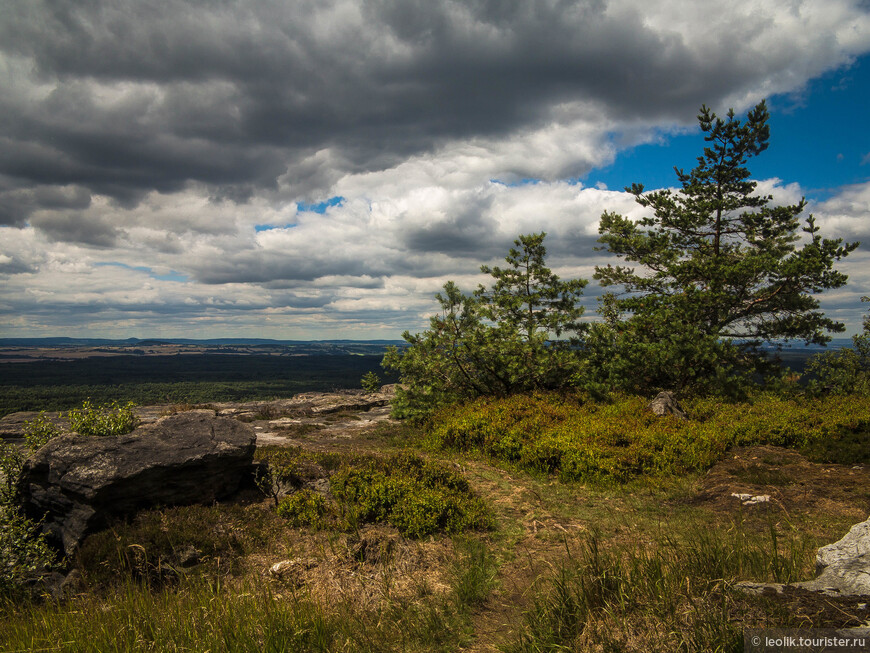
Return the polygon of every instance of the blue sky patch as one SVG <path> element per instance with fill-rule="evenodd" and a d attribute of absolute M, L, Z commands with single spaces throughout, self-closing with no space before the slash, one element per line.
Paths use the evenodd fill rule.
<path fill-rule="evenodd" d="M 324 214 L 328 208 L 335 206 L 341 206 L 345 198 L 341 196 L 335 196 L 323 201 L 314 203 L 297 202 L 297 208 L 299 212 L 311 212 L 320 214 Z"/>
<path fill-rule="evenodd" d="M 870 181 L 870 131 L 866 127 L 870 82 L 870 56 L 863 56 L 850 68 L 833 71 L 811 81 L 801 93 L 776 95 L 768 98 L 771 135 L 769 149 L 748 162 L 747 166 L 755 179 L 780 178 L 784 184 L 798 182 L 809 199 L 826 200 L 840 187 Z M 704 144 L 700 130 L 696 128 L 689 133 L 669 135 L 663 132 L 659 143 L 645 144 L 620 152 L 612 165 L 591 171 L 583 180 L 588 187 L 603 182 L 610 190 L 621 190 L 637 181 L 649 190 L 678 185 L 674 165 L 688 171 L 695 167 Z M 727 113 L 728 107 L 711 107 L 720 117 Z M 745 112 L 737 117 L 745 120 Z"/>

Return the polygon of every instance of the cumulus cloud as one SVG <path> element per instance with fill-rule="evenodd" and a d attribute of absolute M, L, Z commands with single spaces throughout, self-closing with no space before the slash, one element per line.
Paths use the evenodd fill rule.
<path fill-rule="evenodd" d="M 519 233 L 546 231 L 553 264 L 564 275 L 588 276 L 604 255 L 593 250 L 603 209 L 637 215 L 631 196 L 577 183 L 588 171 L 612 163 L 620 150 L 690 124 L 700 103 L 743 109 L 769 94 L 799 90 L 808 80 L 870 50 L 870 15 L 858 0 L 738 0 L 724 9 L 711 1 L 684 6 L 661 0 L 475 0 L 459 3 L 442 0 L 253 0 L 216 3 L 204 0 L 93 0 L 71 3 L 36 0 L 9 4 L 0 15 L 0 268 L 7 331 L 57 333 L 59 328 L 138 333 L 236 333 L 304 337 L 321 334 L 379 336 L 424 326 L 432 295 L 450 277 L 474 288 L 480 263 L 496 262 Z M 825 228 L 862 236 L 867 187 L 854 187 L 814 208 Z M 767 187 L 788 198 L 801 190 L 770 180 Z M 304 205 L 335 197 L 344 199 L 316 210 Z"/>

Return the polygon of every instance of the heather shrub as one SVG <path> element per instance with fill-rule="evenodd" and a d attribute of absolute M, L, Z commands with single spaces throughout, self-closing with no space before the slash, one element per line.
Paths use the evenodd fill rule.
<path fill-rule="evenodd" d="M 532 395 L 517 395 L 503 399 L 483 398 L 435 414 L 426 433 L 429 447 L 477 452 L 535 471 L 558 474 L 564 481 L 625 481 L 641 475 L 672 475 L 707 469 L 731 447 L 764 444 L 795 448 L 820 461 L 863 462 L 870 445 L 870 404 L 859 397 L 844 395 L 821 398 L 786 398 L 763 394 L 748 402 L 730 403 L 716 398 L 697 399 L 685 404 L 692 419 L 684 422 L 674 417 L 657 417 L 648 410 L 644 398 L 619 396 L 606 403 L 587 402 L 580 396 L 541 393 Z"/>
<path fill-rule="evenodd" d="M 406 537 L 422 537 L 436 532 L 457 533 L 467 530 L 489 528 L 490 520 L 485 503 L 472 492 L 464 478 L 440 464 L 407 454 L 384 457 L 365 457 L 350 461 L 331 476 L 330 485 L 335 501 L 333 508 L 336 519 L 346 527 L 354 528 L 367 523 L 387 522 L 393 525 Z"/>
<path fill-rule="evenodd" d="M 324 525 L 327 516 L 328 506 L 323 496 L 307 489 L 303 489 L 283 498 L 279 503 L 277 509 L 278 515 L 290 521 L 293 526 L 306 526 L 318 528 Z"/>

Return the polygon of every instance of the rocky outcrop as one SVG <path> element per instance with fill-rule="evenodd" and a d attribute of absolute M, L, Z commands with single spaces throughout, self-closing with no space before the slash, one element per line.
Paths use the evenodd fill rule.
<path fill-rule="evenodd" d="M 870 519 L 853 526 L 841 540 L 819 549 L 817 555 L 817 578 L 811 581 L 796 583 L 797 586 L 814 591 L 834 592 L 838 595 L 870 595 Z"/>
<path fill-rule="evenodd" d="M 19 486 L 25 512 L 32 518 L 43 521 L 43 530 L 49 541 L 68 554 L 72 553 L 87 534 L 105 525 L 109 519 L 131 514 L 141 509 L 155 506 L 213 502 L 234 493 L 251 473 L 255 441 L 254 430 L 238 421 L 214 416 L 213 411 L 191 411 L 163 418 L 151 424 L 147 424 L 124 436 L 94 437 L 67 435 L 52 439 L 25 463 Z"/>
<path fill-rule="evenodd" d="M 217 402 L 204 405 L 213 414 L 248 422 L 275 419 L 282 417 L 314 417 L 346 412 L 366 412 L 376 408 L 388 406 L 395 395 L 396 385 L 383 385 L 378 392 L 370 393 L 354 389 L 331 392 L 312 392 L 300 393 L 290 398 L 271 401 L 237 402 Z M 0 439 L 18 440 L 24 437 L 25 422 L 39 418 L 40 412 L 19 412 L 0 417 Z M 166 415 L 179 411 L 179 407 L 167 404 L 135 407 L 134 411 L 140 424 L 151 423 Z M 68 432 L 68 421 L 57 412 L 46 412 L 45 416 L 59 427 L 61 431 Z"/>
<path fill-rule="evenodd" d="M 870 596 L 870 518 L 867 521 L 854 525 L 842 539 L 832 544 L 820 548 L 817 553 L 817 577 L 810 581 L 799 582 L 788 585 L 773 583 L 742 582 L 737 584 L 738 588 L 749 593 L 762 594 L 782 594 L 785 588 L 793 587 L 837 597 L 854 596 Z"/>
<path fill-rule="evenodd" d="M 228 403 L 211 403 L 217 415 L 231 417 L 244 421 L 276 419 L 282 417 L 313 417 L 346 412 L 365 412 L 379 407 L 388 406 L 395 394 L 395 385 L 388 385 L 373 393 L 367 393 L 362 390 L 344 390 L 333 392 L 312 392 L 300 393 L 288 399 L 281 399 L 268 402 Z"/>
<path fill-rule="evenodd" d="M 668 391 L 661 391 L 650 403 L 648 407 L 653 413 L 659 416 L 673 415 L 682 420 L 686 420 L 687 416 L 672 393 Z"/>

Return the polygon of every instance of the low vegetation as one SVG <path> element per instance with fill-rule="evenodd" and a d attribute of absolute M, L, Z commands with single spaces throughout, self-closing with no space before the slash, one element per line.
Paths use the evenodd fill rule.
<path fill-rule="evenodd" d="M 134 411 L 135 404 L 129 402 L 122 406 L 116 401 L 109 404 L 95 405 L 88 398 L 80 409 L 71 409 L 67 414 L 70 431 L 87 436 L 105 436 L 122 435 L 133 431 L 139 422 Z"/>
<path fill-rule="evenodd" d="M 428 428 L 428 444 L 437 449 L 475 451 L 532 471 L 558 474 L 563 481 L 600 481 L 623 482 L 641 476 L 676 475 L 706 470 L 731 447 L 765 444 L 798 449 L 820 462 L 870 463 L 870 404 L 864 396 L 850 395 L 798 399 L 764 394 L 749 402 L 735 403 L 713 398 L 695 399 L 684 404 L 693 419 L 682 421 L 675 417 L 659 418 L 645 408 L 646 402 L 642 397 L 616 397 L 610 402 L 585 401 L 577 394 L 553 393 L 494 398 L 481 398 L 460 407 L 452 407 L 434 415 Z"/>
<path fill-rule="evenodd" d="M 489 513 L 484 502 L 473 493 L 466 479 L 442 464 L 408 453 L 383 456 L 365 455 L 340 456 L 312 454 L 298 449 L 272 451 L 261 455 L 267 462 L 268 468 L 259 484 L 264 493 L 276 501 L 278 514 L 295 526 L 319 529 L 330 528 L 346 531 L 356 530 L 367 524 L 387 523 L 393 525 L 405 537 L 418 538 L 438 533 L 456 534 L 469 530 L 485 530 L 491 526 Z M 324 478 L 329 477 L 330 499 L 304 486 L 317 478 Z M 282 488 L 295 491 L 277 500 Z"/>
<path fill-rule="evenodd" d="M 731 113 L 722 120 L 703 107 L 698 118 L 708 146 L 691 172 L 677 171 L 682 190 L 646 193 L 640 184 L 630 189 L 649 216 L 636 221 L 607 212 L 601 218 L 601 243 L 613 254 L 638 267 L 596 267 L 597 280 L 628 292 L 603 296 L 599 323 L 581 324 L 578 300 L 586 280 L 562 280 L 545 265 L 544 233 L 519 236 L 501 268 L 481 267 L 493 280 L 466 296 L 451 282 L 438 297 L 441 310 L 423 334 L 404 334 L 409 347 L 389 350 L 382 364 L 402 382 L 392 409 L 403 425 L 384 424 L 356 440 L 301 439 L 305 429 L 284 432 L 306 447 L 259 447 L 256 486 L 230 503 L 146 511 L 88 537 L 77 554 L 78 584 L 64 596 L 11 592 L 50 564 L 33 527 L 11 510 L 1 516 L 0 646 L 9 650 L 414 651 L 740 651 L 744 627 L 848 627 L 868 622 L 867 603 L 788 590 L 781 598 L 738 592 L 738 580 L 789 582 L 813 577 L 815 549 L 838 538 L 870 511 L 866 464 L 870 466 L 870 318 L 852 349 L 821 356 L 799 381 L 765 356 L 759 345 L 783 337 L 821 344 L 844 326 L 825 317 L 812 294 L 846 284 L 833 265 L 858 246 L 820 238 L 811 216 L 798 234 L 803 203 L 777 208 L 757 194 L 744 163 L 768 147 L 767 110 L 762 102 L 742 122 Z M 70 426 L 82 433 L 112 433 L 129 427 L 129 410 L 116 404 L 70 411 Z M 659 390 L 674 390 L 690 418 L 655 417 L 645 405 Z M 6 448 L 4 505 L 12 507 L 20 455 Z M 29 424 L 27 443 L 34 449 L 53 435 L 56 427 L 43 416 Z M 346 378 L 373 392 L 380 382 L 369 362 L 361 361 Z M 257 374 L 226 382 L 240 394 L 252 390 Z"/>

